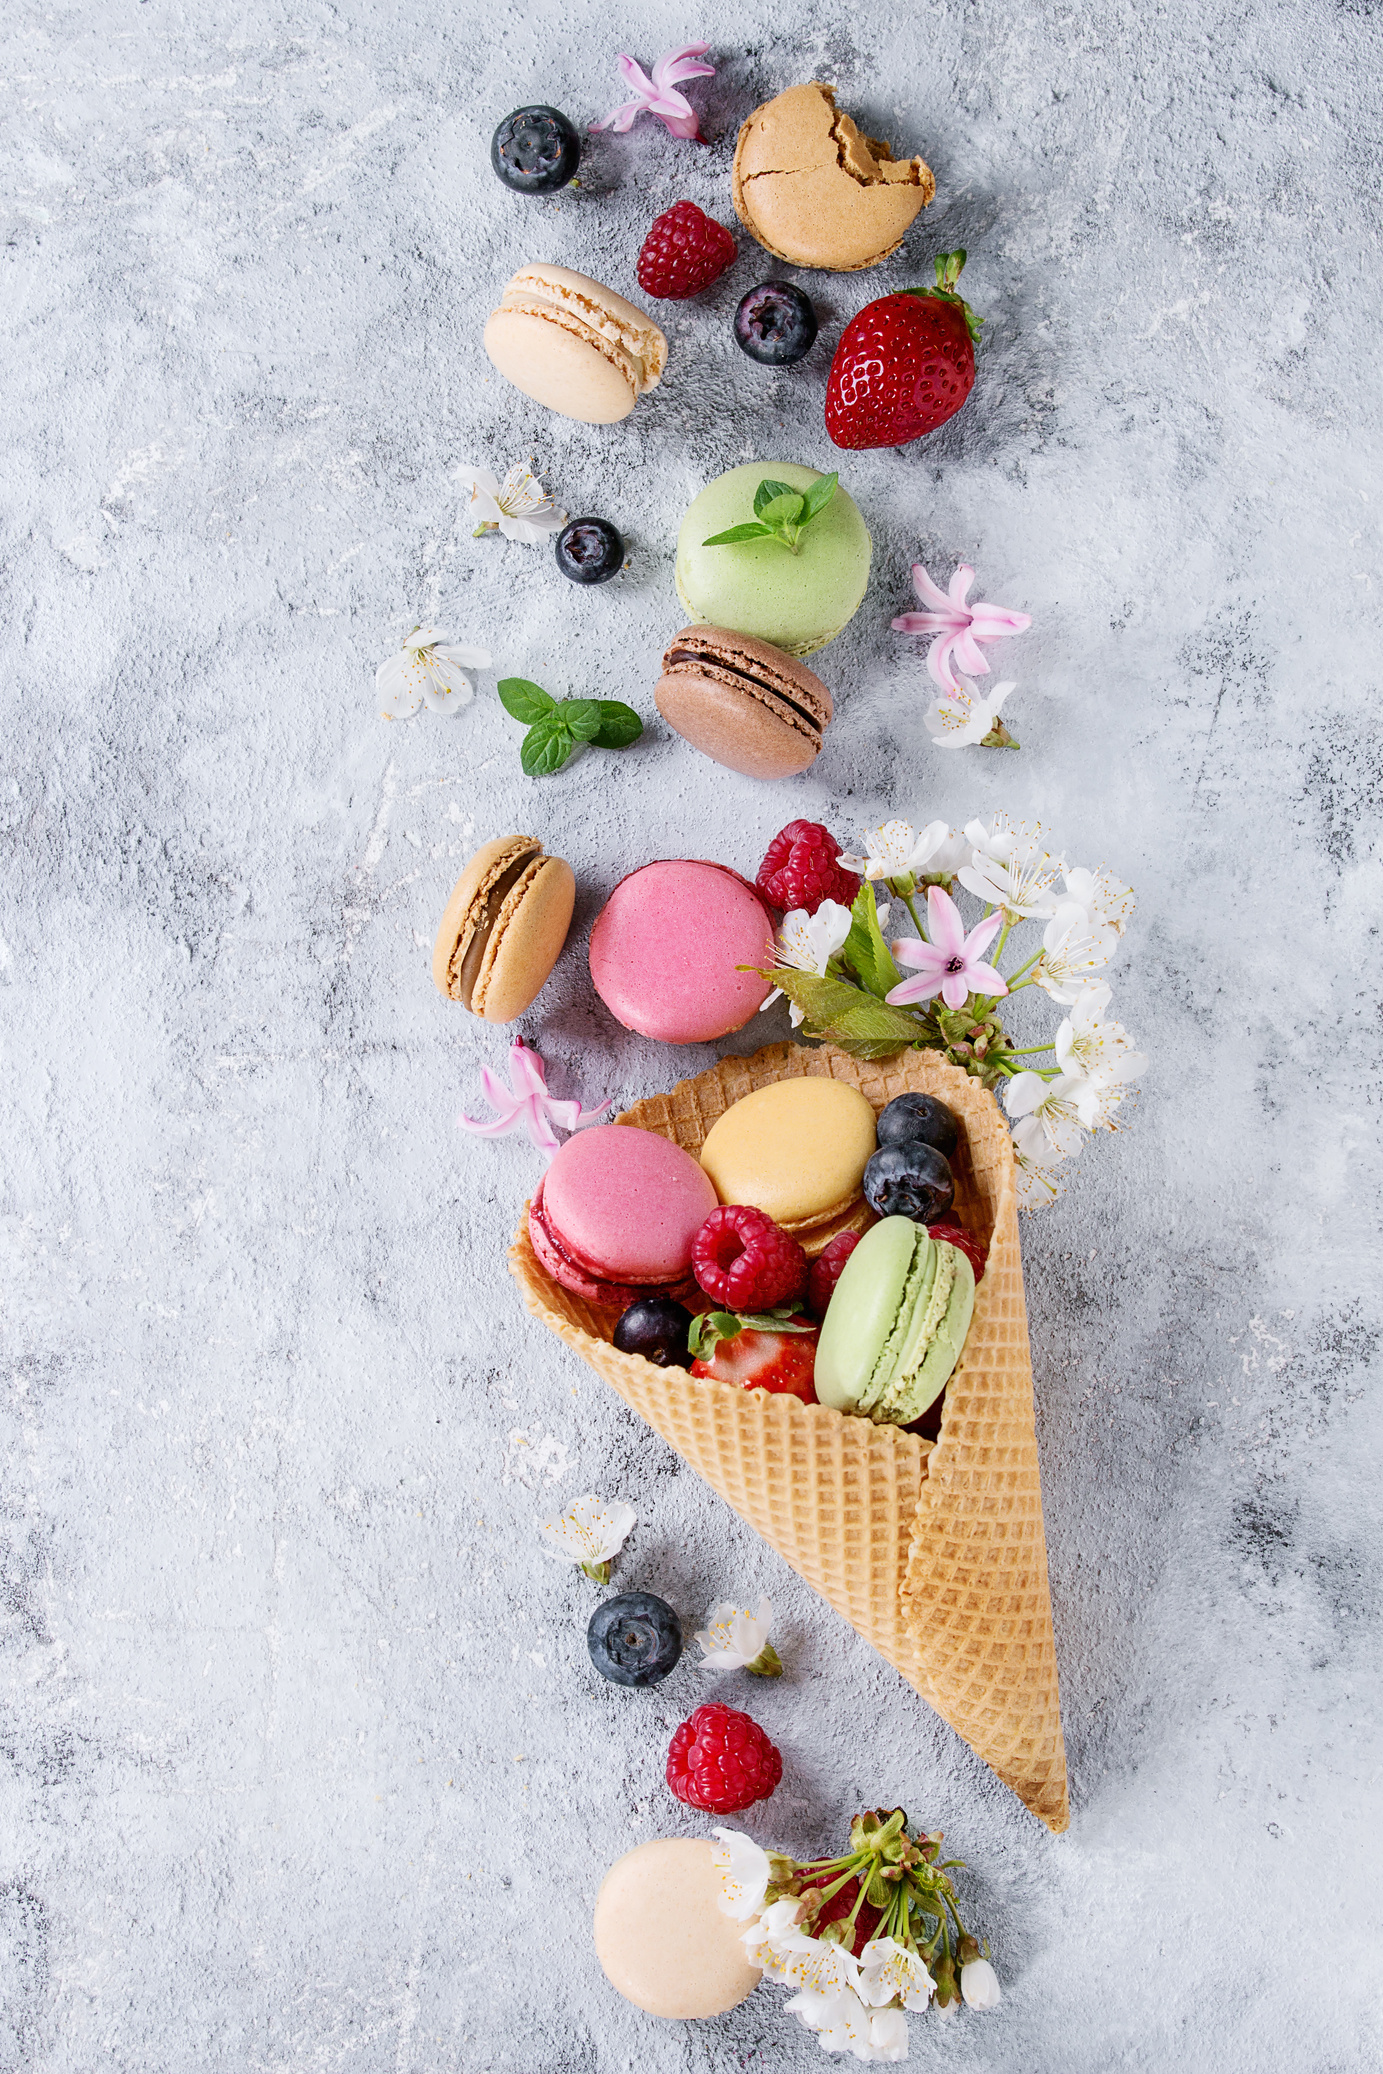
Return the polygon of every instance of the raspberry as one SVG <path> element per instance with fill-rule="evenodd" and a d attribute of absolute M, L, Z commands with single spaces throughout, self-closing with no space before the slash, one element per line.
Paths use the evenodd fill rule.
<path fill-rule="evenodd" d="M 801 1245 L 761 1210 L 748 1206 L 722 1206 L 713 1211 L 698 1231 L 692 1245 L 693 1270 L 702 1289 L 717 1303 L 739 1314 L 766 1312 L 799 1299 L 805 1291 L 808 1275 L 807 1259 Z"/>
<path fill-rule="evenodd" d="M 657 298 L 683 300 L 694 296 L 709 286 L 735 262 L 738 247 L 731 233 L 690 201 L 680 201 L 655 220 L 643 244 L 637 261 L 637 278 L 645 292 Z"/>
<path fill-rule="evenodd" d="M 836 1285 L 847 1261 L 863 1235 L 856 1232 L 844 1232 L 832 1239 L 811 1266 L 808 1287 L 808 1308 L 816 1317 L 824 1317 Z"/>
<path fill-rule="evenodd" d="M 839 867 L 840 845 L 823 825 L 799 820 L 786 825 L 771 843 L 757 877 L 758 890 L 776 907 L 784 911 L 802 908 L 812 915 L 827 898 L 849 908 L 860 889 L 860 877 Z"/>
<path fill-rule="evenodd" d="M 819 1938 L 827 1924 L 846 1919 L 854 1909 L 859 1890 L 858 1878 L 850 1878 L 833 1897 L 822 1904 L 811 1924 L 810 1934 Z M 876 1935 L 885 1912 L 866 1901 L 861 1902 L 856 1918 L 853 1937 L 850 1947 L 856 1957 L 861 1955 L 865 1946 Z M 815 1887 L 823 1887 L 830 1882 L 824 1880 L 803 1887 L 804 1896 L 810 1899 Z"/>
<path fill-rule="evenodd" d="M 966 1255 L 972 1265 L 977 1283 L 982 1278 L 986 1267 L 988 1249 L 981 1244 L 972 1233 L 956 1225 L 939 1222 L 928 1226 L 929 1235 L 935 1240 L 948 1241 Z"/>
<path fill-rule="evenodd" d="M 715 1702 L 702 1705 L 677 1728 L 669 1748 L 666 1775 L 672 1793 L 686 1804 L 705 1812 L 724 1814 L 738 1812 L 771 1795 L 782 1778 L 782 1756 L 751 1716 Z"/>

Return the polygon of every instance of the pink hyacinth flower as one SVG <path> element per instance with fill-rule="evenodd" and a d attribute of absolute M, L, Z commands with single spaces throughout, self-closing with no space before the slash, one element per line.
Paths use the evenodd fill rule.
<path fill-rule="evenodd" d="M 949 594 L 941 592 L 920 563 L 912 566 L 914 590 L 931 611 L 904 613 L 891 622 L 893 629 L 907 634 L 932 633 L 937 637 L 930 646 L 927 661 L 929 673 L 944 692 L 954 686 L 954 667 L 975 675 L 988 674 L 990 667 L 979 644 L 1020 633 L 1030 627 L 1031 617 L 983 602 L 967 605 L 965 597 L 976 575 L 972 567 L 962 564 L 950 582 Z"/>
<path fill-rule="evenodd" d="M 703 41 L 666 52 L 653 64 L 651 79 L 629 55 L 620 53 L 616 66 L 624 83 L 635 97 L 621 104 L 602 120 L 588 125 L 592 133 L 611 127 L 617 134 L 627 133 L 639 115 L 646 112 L 660 119 L 674 137 L 705 143 L 700 134 L 698 115 L 684 95 L 675 90 L 678 82 L 701 76 L 714 76 L 714 66 L 696 62 L 710 46 Z"/>
<path fill-rule="evenodd" d="M 1002 926 L 1002 913 L 991 914 L 967 935 L 958 908 L 944 890 L 934 885 L 928 889 L 928 922 L 932 940 L 906 939 L 894 942 L 891 949 L 896 962 L 916 969 L 917 977 L 900 983 L 884 997 L 890 1005 L 900 1006 L 931 999 L 939 991 L 947 1008 L 959 1011 L 971 992 L 998 998 L 1008 994 L 1007 985 L 999 971 L 979 960 Z"/>
<path fill-rule="evenodd" d="M 538 1053 L 517 1037 L 510 1048 L 511 1086 L 507 1087 L 499 1076 L 485 1067 L 480 1076 L 485 1097 L 497 1113 L 495 1120 L 483 1122 L 462 1114 L 458 1119 L 458 1127 L 480 1137 L 497 1138 L 526 1127 L 533 1145 L 550 1155 L 558 1150 L 559 1142 L 552 1127 L 554 1123 L 569 1133 L 595 1121 L 611 1105 L 608 1100 L 593 1110 L 584 1109 L 579 1101 L 554 1098 L 547 1091 L 544 1063 Z"/>

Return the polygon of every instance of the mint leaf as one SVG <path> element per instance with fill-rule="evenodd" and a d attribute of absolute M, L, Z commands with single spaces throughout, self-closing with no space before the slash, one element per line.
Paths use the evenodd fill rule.
<path fill-rule="evenodd" d="M 754 520 L 731 528 L 703 541 L 703 545 L 718 545 L 733 544 L 754 539 L 774 537 L 773 530 L 769 527 Z"/>
<path fill-rule="evenodd" d="M 576 741 L 585 743 L 593 740 L 600 731 L 602 718 L 599 701 L 568 699 L 560 702 L 556 709 L 557 716 Z"/>
<path fill-rule="evenodd" d="M 511 716 L 527 725 L 531 725 L 554 710 L 557 702 L 543 689 L 531 681 L 516 677 L 499 679 L 497 690 L 502 703 Z"/>
<path fill-rule="evenodd" d="M 845 982 L 784 967 L 763 974 L 804 1010 L 806 1035 L 834 1043 L 854 1056 L 871 1060 L 892 1057 L 911 1045 L 937 1047 L 937 1027 L 924 1015 L 907 1008 L 896 1008 Z"/>
<path fill-rule="evenodd" d="M 763 522 L 777 528 L 791 526 L 801 518 L 803 499 L 798 493 L 790 492 L 786 496 L 773 499 L 765 506 L 761 515 Z"/>
<path fill-rule="evenodd" d="M 597 701 L 601 716 L 599 729 L 592 739 L 595 746 L 611 750 L 623 749 L 639 738 L 643 730 L 643 724 L 638 714 L 626 704 L 611 700 Z"/>
<path fill-rule="evenodd" d="M 802 491 L 793 488 L 791 483 L 778 483 L 764 479 L 755 490 L 755 519 L 795 519 L 802 499 Z M 783 512 L 769 512 L 769 504 L 783 504 Z M 792 498 L 790 506 L 783 501 Z"/>
<path fill-rule="evenodd" d="M 811 485 L 805 494 L 799 522 L 802 527 L 806 526 L 830 503 L 838 486 L 838 472 L 832 471 Z"/>
<path fill-rule="evenodd" d="M 720 1338 L 732 1338 L 738 1335 L 742 1328 L 741 1320 L 733 1313 L 721 1311 L 702 1313 L 694 1319 L 688 1335 L 689 1352 L 695 1358 L 704 1354 L 709 1358 Z"/>
<path fill-rule="evenodd" d="M 569 759 L 575 745 L 575 739 L 555 710 L 550 714 L 535 722 L 525 736 L 521 749 L 521 768 L 526 775 L 537 776 L 552 774 L 561 769 Z"/>
<path fill-rule="evenodd" d="M 903 978 L 880 929 L 874 885 L 866 880 L 852 904 L 852 922 L 841 955 L 855 973 L 862 987 L 880 1000 Z"/>

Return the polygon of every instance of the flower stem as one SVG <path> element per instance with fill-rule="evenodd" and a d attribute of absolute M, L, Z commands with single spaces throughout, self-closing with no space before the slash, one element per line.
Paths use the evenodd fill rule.
<path fill-rule="evenodd" d="M 919 918 L 913 903 L 912 895 L 908 894 L 901 896 L 919 934 L 920 939 L 925 942 L 929 940 L 925 929 Z"/>
<path fill-rule="evenodd" d="M 1018 1058 L 1031 1056 L 1053 1050 L 1054 1046 L 1049 1044 L 1025 1048 L 1011 1048 L 1005 1056 L 1012 1058 Z"/>
<path fill-rule="evenodd" d="M 1044 955 L 1042 946 L 1009 977 L 1010 992 L 1013 990 L 1013 983 L 1021 979 L 1024 973 Z M 1008 928 L 1005 928 L 999 940 L 995 955 L 996 958 L 1008 933 Z"/>

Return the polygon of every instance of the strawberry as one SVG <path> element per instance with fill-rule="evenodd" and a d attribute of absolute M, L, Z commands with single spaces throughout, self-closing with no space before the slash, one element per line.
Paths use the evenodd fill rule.
<path fill-rule="evenodd" d="M 973 387 L 975 372 L 973 341 L 977 339 L 982 321 L 954 290 L 967 255 L 962 250 L 936 258 L 936 286 L 896 292 L 868 304 L 845 327 L 831 364 L 825 403 L 825 422 L 830 438 L 838 447 L 857 449 L 899 446 L 935 430 L 959 410 Z"/>
<path fill-rule="evenodd" d="M 818 1332 L 815 1323 L 786 1309 L 774 1314 L 744 1318 L 732 1313 L 712 1312 L 699 1317 L 692 1327 L 691 1350 L 696 1356 L 689 1369 L 693 1376 L 730 1382 L 746 1389 L 761 1388 L 775 1394 L 793 1394 L 806 1403 L 815 1403 L 814 1364 Z"/>

